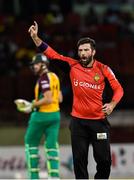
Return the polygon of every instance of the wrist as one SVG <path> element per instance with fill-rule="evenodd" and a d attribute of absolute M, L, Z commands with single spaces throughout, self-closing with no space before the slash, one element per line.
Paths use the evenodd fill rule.
<path fill-rule="evenodd" d="M 115 106 L 116 108 L 117 102 L 113 100 L 110 102 L 113 107 L 114 110 Z"/>
<path fill-rule="evenodd" d="M 42 41 L 38 47 L 38 49 L 42 52 L 44 52 L 48 47 L 47 43 L 46 43 Z"/>
<path fill-rule="evenodd" d="M 35 34 L 31 36 L 34 42 L 37 47 L 41 45 L 42 44 L 42 40 L 39 38 L 37 34 Z"/>
<path fill-rule="evenodd" d="M 33 40 L 37 40 L 38 38 L 37 34 L 35 34 L 31 35 L 31 36 Z"/>
<path fill-rule="evenodd" d="M 32 109 L 36 107 L 35 102 L 35 101 L 34 99 L 31 103 L 32 105 Z"/>

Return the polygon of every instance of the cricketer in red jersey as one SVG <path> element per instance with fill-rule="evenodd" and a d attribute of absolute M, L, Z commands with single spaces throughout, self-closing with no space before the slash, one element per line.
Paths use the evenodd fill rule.
<path fill-rule="evenodd" d="M 72 149 L 73 155 L 74 170 L 76 179 L 88 179 L 89 177 L 87 168 L 88 162 L 88 148 L 91 143 L 93 147 L 93 154 L 97 165 L 96 167 L 97 171 L 95 175 L 95 179 L 108 179 L 110 174 L 111 162 L 110 142 L 109 125 L 106 116 L 112 113 L 113 110 L 122 97 L 123 95 L 123 89 L 121 85 L 110 68 L 109 67 L 94 59 L 94 56 L 96 52 L 95 43 L 93 39 L 86 37 L 79 40 L 77 45 L 78 51 L 79 61 L 72 58 L 61 55 L 54 50 L 47 44 L 41 40 L 38 36 L 38 25 L 35 21 L 34 24 L 29 29 L 29 33 L 35 44 L 48 58 L 52 59 L 56 59 L 60 60 L 65 61 L 70 65 L 70 77 L 72 85 L 73 93 L 72 120 L 70 124 Z M 102 96 L 105 86 L 105 79 L 106 77 L 113 91 L 113 96 L 111 102 L 103 104 Z"/>

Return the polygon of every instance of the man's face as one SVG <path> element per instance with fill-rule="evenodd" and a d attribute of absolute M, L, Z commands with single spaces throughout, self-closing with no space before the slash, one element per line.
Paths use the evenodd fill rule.
<path fill-rule="evenodd" d="M 95 50 L 92 49 L 89 43 L 84 43 L 86 44 L 81 44 L 78 48 L 78 55 L 80 59 L 80 62 L 82 66 L 87 67 L 87 65 L 88 65 L 93 61 L 93 57 L 95 54 Z"/>
<path fill-rule="evenodd" d="M 32 69 L 35 75 L 39 75 L 41 73 L 42 69 L 42 63 L 40 62 L 32 65 Z"/>

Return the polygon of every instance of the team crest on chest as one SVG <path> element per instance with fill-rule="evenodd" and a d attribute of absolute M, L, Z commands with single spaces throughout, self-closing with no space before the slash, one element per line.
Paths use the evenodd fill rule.
<path fill-rule="evenodd" d="M 96 82 L 99 81 L 100 77 L 98 73 L 96 73 L 94 77 L 94 79 Z"/>

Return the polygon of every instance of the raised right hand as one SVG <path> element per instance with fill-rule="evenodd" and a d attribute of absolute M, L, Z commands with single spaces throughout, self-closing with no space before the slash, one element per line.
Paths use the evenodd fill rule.
<path fill-rule="evenodd" d="M 29 32 L 31 37 L 33 38 L 37 36 L 38 32 L 38 25 L 36 21 L 34 21 L 34 24 L 30 26 L 29 30 L 27 31 Z"/>

